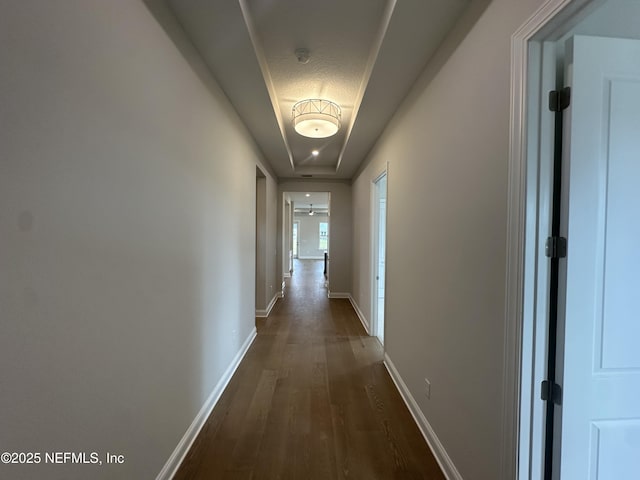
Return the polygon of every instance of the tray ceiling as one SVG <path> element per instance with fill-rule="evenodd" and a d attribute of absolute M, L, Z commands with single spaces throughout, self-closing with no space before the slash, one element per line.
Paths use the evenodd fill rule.
<path fill-rule="evenodd" d="M 468 4 L 469 0 L 326 0 L 316 2 L 297 0 L 167 0 L 170 8 L 240 116 L 277 175 L 282 178 L 306 176 L 338 178 L 351 178 L 440 43 Z M 294 102 L 312 98 L 328 99 L 336 103 L 342 108 L 342 126 L 336 135 L 323 139 L 313 139 L 299 135 L 292 127 L 291 112 Z M 308 63 L 300 63 L 294 52 L 300 48 L 309 49 Z"/>

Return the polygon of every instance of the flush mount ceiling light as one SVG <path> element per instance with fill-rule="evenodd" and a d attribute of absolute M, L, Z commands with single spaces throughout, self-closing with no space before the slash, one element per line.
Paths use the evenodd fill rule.
<path fill-rule="evenodd" d="M 318 150 L 314 150 L 311 152 L 314 157 L 318 156 L 319 155 L 319 151 Z"/>
<path fill-rule="evenodd" d="M 297 133 L 304 136 L 314 138 L 324 138 L 332 136 L 339 130 L 341 123 L 341 110 L 339 106 L 331 101 L 319 99 L 307 99 L 296 103 L 293 107 L 292 111 L 293 125 Z"/>

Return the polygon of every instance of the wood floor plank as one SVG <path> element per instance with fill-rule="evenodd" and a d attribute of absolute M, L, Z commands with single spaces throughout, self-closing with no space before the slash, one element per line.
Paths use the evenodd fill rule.
<path fill-rule="evenodd" d="M 206 423 L 174 478 L 178 480 L 194 479 L 233 480 L 380 480 L 399 479 L 444 480 L 444 477 L 383 364 L 383 350 L 377 338 L 367 336 L 348 299 L 327 299 L 321 261 L 296 261 L 293 277 L 287 280 L 285 297 L 277 302 L 268 319 L 256 319 L 258 335 Z"/>
<path fill-rule="evenodd" d="M 273 395 L 277 378 L 277 373 L 272 370 L 264 370 L 261 376 L 251 402 L 246 413 L 238 440 L 232 454 L 232 463 L 234 468 L 251 467 L 255 464 L 267 421 L 268 415 L 271 409 Z"/>

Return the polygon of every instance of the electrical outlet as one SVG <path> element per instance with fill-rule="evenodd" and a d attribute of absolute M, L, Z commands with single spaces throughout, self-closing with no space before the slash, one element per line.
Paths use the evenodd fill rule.
<path fill-rule="evenodd" d="M 430 381 L 426 378 L 425 379 L 425 390 L 424 390 L 426 398 L 429 399 L 430 399 L 431 391 L 431 385 Z"/>

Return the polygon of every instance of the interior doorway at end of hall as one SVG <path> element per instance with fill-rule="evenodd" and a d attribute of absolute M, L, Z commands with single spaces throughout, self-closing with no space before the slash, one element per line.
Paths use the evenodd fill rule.
<path fill-rule="evenodd" d="M 330 240 L 330 192 L 299 191 L 295 192 L 284 192 L 285 209 L 283 246 L 284 256 L 287 260 L 287 266 L 284 270 L 285 274 L 289 271 L 292 276 L 297 266 L 305 265 L 318 264 L 313 269 L 304 271 L 318 270 L 324 273 L 323 285 L 328 288 Z"/>
<path fill-rule="evenodd" d="M 385 318 L 386 240 L 387 186 L 387 173 L 386 170 L 373 181 L 373 206 L 372 211 L 373 215 L 372 244 L 372 263 L 373 279 L 371 292 L 372 306 L 372 329 L 371 333 L 378 338 L 381 343 L 384 344 Z"/>

